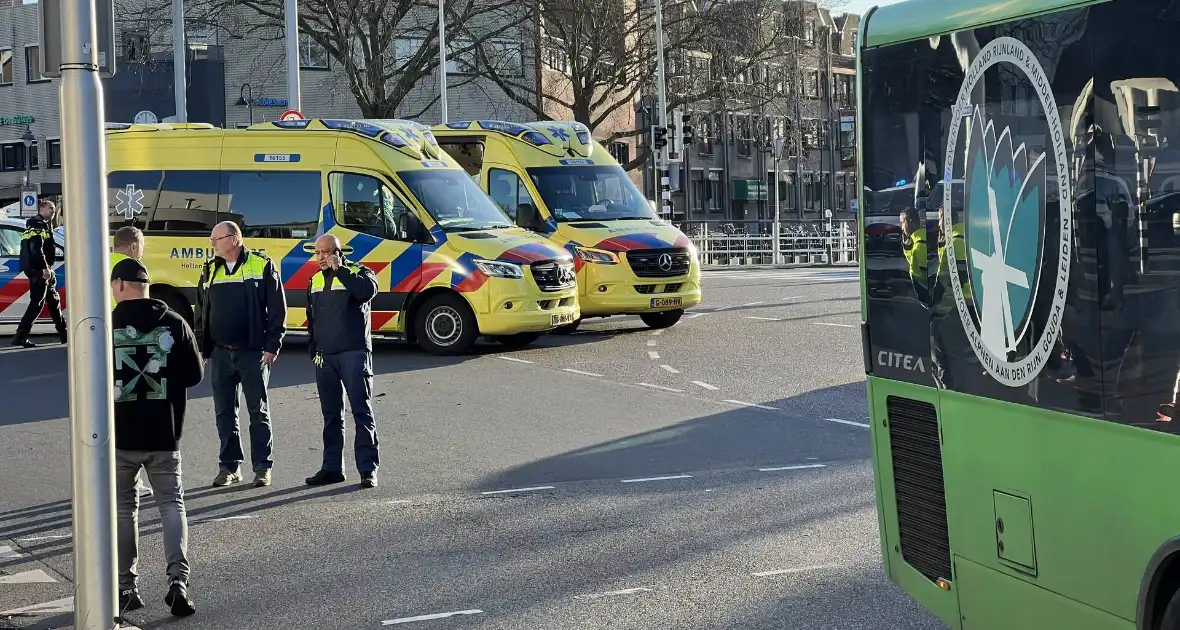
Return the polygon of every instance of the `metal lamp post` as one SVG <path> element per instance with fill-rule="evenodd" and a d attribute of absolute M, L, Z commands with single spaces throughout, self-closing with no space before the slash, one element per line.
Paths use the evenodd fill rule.
<path fill-rule="evenodd" d="M 25 164 L 25 168 L 24 183 L 26 187 L 31 183 L 31 168 L 32 164 L 31 153 L 31 147 L 36 139 L 31 130 L 31 126 L 26 126 L 26 129 L 21 138 L 25 148 L 25 154 L 24 158 Z"/>
<path fill-rule="evenodd" d="M 249 125 L 253 125 L 253 114 L 252 109 L 253 105 L 252 88 L 250 83 L 242 84 L 239 101 L 235 104 L 238 106 L 248 106 Z"/>

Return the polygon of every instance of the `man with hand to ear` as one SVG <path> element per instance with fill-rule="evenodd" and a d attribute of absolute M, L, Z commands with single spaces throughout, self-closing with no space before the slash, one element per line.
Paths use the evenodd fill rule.
<path fill-rule="evenodd" d="M 344 394 L 348 397 L 355 423 L 354 455 L 362 487 L 376 488 L 379 463 L 378 437 L 372 412 L 373 372 L 371 330 L 371 303 L 378 291 L 376 276 L 369 268 L 345 259 L 336 235 L 326 234 L 316 240 L 316 257 L 320 270 L 308 283 L 307 310 L 310 355 L 316 366 L 316 381 L 324 422 L 324 450 L 322 468 L 306 481 L 307 485 L 317 486 L 344 482 L 343 449 L 345 438 L 344 415 Z"/>

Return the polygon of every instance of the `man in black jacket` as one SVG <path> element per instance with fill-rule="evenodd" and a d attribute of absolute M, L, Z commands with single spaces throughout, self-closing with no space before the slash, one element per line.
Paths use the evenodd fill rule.
<path fill-rule="evenodd" d="M 343 449 L 345 437 L 343 396 L 346 392 L 356 425 L 354 448 L 356 464 L 364 488 L 376 487 L 379 462 L 378 438 L 371 406 L 373 378 L 370 305 L 379 288 L 374 273 L 366 267 L 345 259 L 338 238 L 326 233 L 316 241 L 316 257 L 321 270 L 308 282 L 307 311 L 310 355 L 317 368 L 316 374 L 317 388 L 325 424 L 323 433 L 324 451 L 322 469 L 305 482 L 314 486 L 344 482 Z"/>
<path fill-rule="evenodd" d="M 251 463 L 255 473 L 254 486 L 270 486 L 273 448 L 267 390 L 271 366 L 278 357 L 285 334 L 286 300 L 277 266 L 263 253 L 249 250 L 243 245 L 240 228 L 232 222 L 223 222 L 214 227 L 210 238 L 217 255 L 205 264 L 198 286 L 195 314 L 196 332 L 202 356 L 209 361 L 217 427 L 220 439 L 220 471 L 212 485 L 223 486 L 243 481 L 239 468 L 244 458 L 237 411 L 239 390 L 243 393 L 250 418 Z"/>
<path fill-rule="evenodd" d="M 111 273 L 111 290 L 117 304 L 112 314 L 114 391 L 119 600 L 120 613 L 144 607 L 137 585 L 139 494 L 136 489 L 136 478 L 143 469 L 153 488 L 161 518 L 170 584 L 164 600 L 175 616 L 187 616 L 196 612 L 188 593 L 187 523 L 179 446 L 183 428 L 188 388 L 198 385 L 203 377 L 203 365 L 192 330 L 181 316 L 169 309 L 163 301 L 147 298 L 149 279 L 146 268 L 137 259 L 125 259 L 116 264 Z"/>
<path fill-rule="evenodd" d="M 30 284 L 29 304 L 18 326 L 11 345 L 29 348 L 37 346 L 27 338 L 35 320 L 46 305 L 58 332 L 61 343 L 67 343 L 66 325 L 62 315 L 59 295 L 56 289 L 57 279 L 53 268 L 56 263 L 56 245 L 52 224 L 57 208 L 51 201 L 41 200 L 37 215 L 28 219 L 22 238 L 20 256 L 21 271 L 28 277 Z"/>

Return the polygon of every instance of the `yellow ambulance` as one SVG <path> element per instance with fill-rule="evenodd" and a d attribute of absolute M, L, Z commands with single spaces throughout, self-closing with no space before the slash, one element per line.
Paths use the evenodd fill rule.
<path fill-rule="evenodd" d="M 197 285 L 205 261 L 215 255 L 208 238 L 216 223 L 230 219 L 241 227 L 246 246 L 270 257 L 280 271 L 288 302 L 288 329 L 304 328 L 308 281 L 319 270 L 314 258 L 314 240 L 325 232 L 338 235 L 347 257 L 374 270 L 381 290 L 372 303 L 372 328 L 377 335 L 404 336 L 433 354 L 458 354 L 469 350 L 480 335 L 514 346 L 529 344 L 541 334 L 579 319 L 572 255 L 513 223 L 438 145 L 428 128 L 411 121 L 315 119 L 270 122 L 232 131 L 201 124 L 107 125 L 108 212 L 112 230 L 132 224 L 146 232 L 145 262 L 153 276 L 152 294 L 191 320 Z"/>
<path fill-rule="evenodd" d="M 700 266 L 694 245 L 679 229 L 656 215 L 648 201 L 603 146 L 593 139 L 586 126 L 576 122 L 563 121 L 522 124 L 499 121 L 459 121 L 432 127 L 441 147 L 451 154 L 517 224 L 547 237 L 574 255 L 582 317 L 603 317 L 622 314 L 638 314 L 649 327 L 662 328 L 674 325 L 687 310 L 701 301 Z M 562 328 L 565 333 L 576 328 L 576 324 Z"/>

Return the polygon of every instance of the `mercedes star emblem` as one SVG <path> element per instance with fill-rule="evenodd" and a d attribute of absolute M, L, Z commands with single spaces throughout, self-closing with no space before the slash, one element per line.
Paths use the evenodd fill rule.
<path fill-rule="evenodd" d="M 673 266 L 673 260 L 670 254 L 665 253 L 660 255 L 658 262 L 659 268 L 663 271 L 667 272 L 671 270 Z"/>

